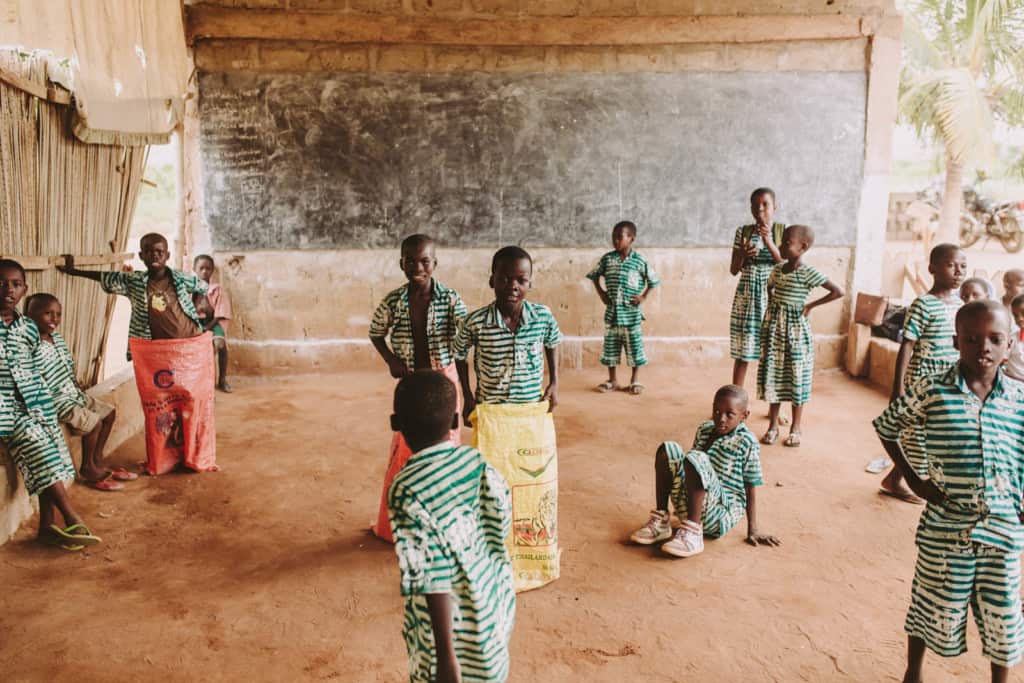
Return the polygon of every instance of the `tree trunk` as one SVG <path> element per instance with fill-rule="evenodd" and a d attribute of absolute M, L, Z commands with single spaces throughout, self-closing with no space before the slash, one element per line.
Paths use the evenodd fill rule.
<path fill-rule="evenodd" d="M 954 160 L 947 152 L 945 162 L 945 189 L 943 194 L 939 225 L 936 237 L 936 243 L 945 243 L 960 244 L 959 227 L 962 205 L 962 185 L 963 167 L 961 162 Z"/>

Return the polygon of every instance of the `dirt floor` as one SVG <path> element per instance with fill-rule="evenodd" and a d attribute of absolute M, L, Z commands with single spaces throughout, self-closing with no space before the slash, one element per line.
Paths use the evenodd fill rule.
<path fill-rule="evenodd" d="M 333 376 L 275 379 L 235 379 L 236 394 L 218 396 L 219 472 L 143 478 L 121 494 L 74 487 L 74 499 L 105 544 L 74 556 L 34 545 L 30 523 L 0 553 L 0 670 L 5 681 L 223 680 L 396 682 L 407 680 L 396 563 L 391 547 L 369 536 L 365 528 L 374 517 L 387 455 L 391 383 L 382 371 Z M 556 414 L 560 452 L 562 578 L 550 586 L 520 596 L 512 648 L 512 681 L 899 681 L 904 655 L 903 623 L 915 555 L 913 533 L 920 509 L 877 496 L 878 477 L 862 470 L 880 452 L 869 422 L 885 405 L 883 394 L 834 372 L 818 377 L 801 449 L 766 448 L 762 458 L 767 483 L 759 495 L 761 528 L 784 539 L 780 549 L 755 549 L 743 544 L 743 525 L 693 559 L 673 560 L 623 541 L 645 519 L 653 501 L 653 453 L 660 440 L 691 440 L 695 426 L 709 413 L 712 391 L 727 371 L 679 370 L 648 371 L 644 397 L 593 393 L 600 370 L 567 374 Z M 947 661 L 928 656 L 928 681 L 986 680 L 988 671 L 972 622 L 968 655 Z M 113 459 L 133 463 L 144 454 L 140 438 L 120 449 Z M 766 407 L 756 403 L 750 425 L 763 432 Z"/>

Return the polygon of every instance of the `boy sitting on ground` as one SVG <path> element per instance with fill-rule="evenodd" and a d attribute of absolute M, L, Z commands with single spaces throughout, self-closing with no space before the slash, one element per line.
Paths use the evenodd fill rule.
<path fill-rule="evenodd" d="M 657 449 L 655 461 L 656 485 L 656 507 L 647 523 L 631 535 L 631 540 L 644 546 L 672 538 L 660 548 L 666 553 L 678 557 L 689 557 L 703 552 L 705 535 L 712 539 L 724 536 L 746 514 L 748 519 L 746 542 L 752 545 L 781 545 L 778 538 L 758 531 L 754 488 L 763 484 L 758 440 L 744 423 L 749 414 L 747 393 L 738 385 L 725 385 L 716 392 L 713 403 L 712 419 L 699 425 L 691 452 L 685 452 L 677 442 L 665 442 Z M 668 507 L 670 496 L 677 516 L 686 518 L 673 536 Z"/>
<path fill-rule="evenodd" d="M 458 424 L 456 388 L 446 376 L 431 370 L 417 370 L 405 376 L 395 389 L 392 428 L 400 432 L 414 453 L 392 482 L 388 497 L 388 507 L 401 576 L 401 594 L 406 597 L 404 629 L 412 682 L 505 681 L 509 670 L 509 642 L 514 622 L 515 600 L 511 563 L 504 541 L 512 529 L 510 490 L 500 475 L 472 447 L 456 446 L 448 440 L 450 430 Z"/>
<path fill-rule="evenodd" d="M 51 393 L 59 422 L 67 425 L 72 434 L 82 436 L 82 458 L 79 481 L 97 490 L 117 491 L 125 488 L 119 481 L 133 481 L 139 476 L 122 468 L 110 469 L 102 466 L 103 452 L 116 417 L 115 407 L 90 396 L 82 390 L 76 379 L 74 360 L 64 339 L 57 329 L 62 321 L 62 306 L 56 297 L 47 293 L 38 293 L 29 297 L 25 304 L 26 315 L 35 322 L 39 330 L 40 342 L 33 352 L 33 360 L 37 370 Z"/>

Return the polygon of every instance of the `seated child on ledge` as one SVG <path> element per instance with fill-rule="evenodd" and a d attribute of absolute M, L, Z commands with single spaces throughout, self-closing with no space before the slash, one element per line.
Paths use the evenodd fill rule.
<path fill-rule="evenodd" d="M 725 535 L 746 513 L 748 521 L 746 541 L 752 545 L 780 545 L 779 538 L 758 532 L 754 488 L 763 484 L 757 439 L 744 423 L 749 414 L 747 393 L 738 385 L 725 385 L 716 392 L 713 403 L 712 419 L 698 426 L 692 450 L 686 453 L 677 442 L 665 442 L 657 449 L 655 461 L 656 483 L 656 507 L 647 523 L 631 535 L 631 541 L 643 545 L 650 545 L 671 538 L 661 549 L 666 553 L 680 558 L 702 553 L 704 534 L 713 539 Z M 670 496 L 677 516 L 686 518 L 673 536 L 668 507 Z"/>

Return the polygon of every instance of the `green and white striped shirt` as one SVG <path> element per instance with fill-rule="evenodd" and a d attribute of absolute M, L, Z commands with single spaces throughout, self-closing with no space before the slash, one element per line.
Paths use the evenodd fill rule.
<path fill-rule="evenodd" d="M 512 528 L 511 494 L 504 479 L 475 449 L 444 442 L 414 453 L 396 476 L 389 490 L 387 502 L 401 577 L 401 594 L 407 598 L 403 631 L 407 645 L 411 682 L 433 682 L 436 677 L 436 648 L 426 597 L 430 594 L 450 594 L 452 601 L 454 647 L 464 681 L 506 681 L 509 668 L 508 646 L 514 623 L 515 596 L 511 564 L 505 541 Z"/>
<path fill-rule="evenodd" d="M 633 326 L 641 323 L 644 318 L 640 306 L 630 303 L 632 297 L 641 294 L 649 287 L 653 288 L 661 284 L 658 276 L 644 257 L 633 249 L 623 261 L 617 251 L 611 251 L 602 256 L 595 268 L 585 276 L 596 282 L 600 277 L 604 278 L 606 290 L 611 303 L 607 305 L 604 320 L 606 324 L 614 326 Z"/>
<path fill-rule="evenodd" d="M 1016 554 L 1024 550 L 1024 528 L 1019 519 L 1024 491 L 1024 384 L 1007 379 L 1000 368 L 992 391 L 984 403 L 966 386 L 958 363 L 943 373 L 925 377 L 912 385 L 904 395 L 892 403 L 873 423 L 877 434 L 886 441 L 897 441 L 902 430 L 917 427 L 923 434 L 930 479 L 950 499 L 946 507 L 928 503 L 919 523 L 917 537 L 918 544 L 930 541 L 965 544 L 978 543 Z"/>
<path fill-rule="evenodd" d="M 41 339 L 33 354 L 33 359 L 37 370 L 51 393 L 56 411 L 59 419 L 65 419 L 74 407 L 85 407 L 86 397 L 75 380 L 75 369 L 73 357 L 60 332 L 52 332 L 53 344 Z"/>
<path fill-rule="evenodd" d="M 784 269 L 788 264 L 784 262 L 775 266 L 770 273 L 767 285 L 769 289 L 769 306 L 780 306 L 793 309 L 802 310 L 806 303 L 810 292 L 828 282 L 828 278 L 814 267 L 806 264 L 802 264 L 791 272 L 787 273 Z"/>
<path fill-rule="evenodd" d="M 471 349 L 475 349 L 474 364 L 477 380 L 476 401 L 482 403 L 531 403 L 541 400 L 545 360 L 543 349 L 556 347 L 562 340 L 562 335 L 551 311 L 546 306 L 524 301 L 519 327 L 514 335 L 510 331 L 495 303 L 479 309 L 469 315 L 456 337 L 454 352 L 455 360 L 466 360 Z"/>
<path fill-rule="evenodd" d="M 709 449 L 705 447 L 709 437 L 714 436 L 714 422 L 709 420 L 699 426 L 694 438 L 693 449 L 706 453 L 731 506 L 741 507 L 745 510 L 747 501 L 746 486 L 763 486 L 763 476 L 759 455 L 760 451 L 758 439 L 745 424 L 741 423 L 730 433 L 717 437 Z"/>
<path fill-rule="evenodd" d="M 431 365 L 434 370 L 440 370 L 450 365 L 454 361 L 452 348 L 458 329 L 467 314 L 465 303 L 456 291 L 433 279 L 430 304 L 427 309 L 427 339 Z M 369 329 L 369 338 L 384 338 L 390 330 L 389 342 L 393 352 L 411 369 L 415 369 L 415 354 L 409 306 L 408 285 L 403 285 L 387 294 L 375 311 Z"/>
<path fill-rule="evenodd" d="M 129 338 L 152 339 L 149 317 L 148 287 L 149 279 L 148 270 L 131 272 L 109 271 L 101 273 L 100 283 L 105 292 L 126 296 L 131 304 L 131 315 L 129 325 Z M 197 292 L 208 292 L 208 284 L 196 275 L 168 269 L 176 295 L 182 310 L 188 318 L 194 321 L 197 327 L 197 333 L 203 328 L 190 295 Z M 128 358 L 132 358 L 129 351 Z"/>
<path fill-rule="evenodd" d="M 39 331 L 35 321 L 20 314 L 9 327 L 0 322 L 6 336 L 3 341 L 4 355 L 4 367 L 0 369 L 0 390 L 4 395 L 5 403 L 4 408 L 10 419 L 10 429 L 13 429 L 15 419 L 14 410 L 23 411 L 38 424 L 58 429 L 58 419 L 51 394 L 35 366 L 34 354 L 41 341 Z M 0 438 L 11 435 L 9 431 L 0 431 Z M 0 419 L 0 429 L 7 429 L 5 422 Z"/>
<path fill-rule="evenodd" d="M 962 306 L 962 301 L 957 295 L 948 303 L 929 293 L 915 298 L 908 311 L 903 330 L 903 339 L 916 341 L 913 354 L 925 358 L 955 362 L 960 358 L 958 352 L 953 345 L 953 337 L 955 333 L 955 318 L 957 310 Z"/>

